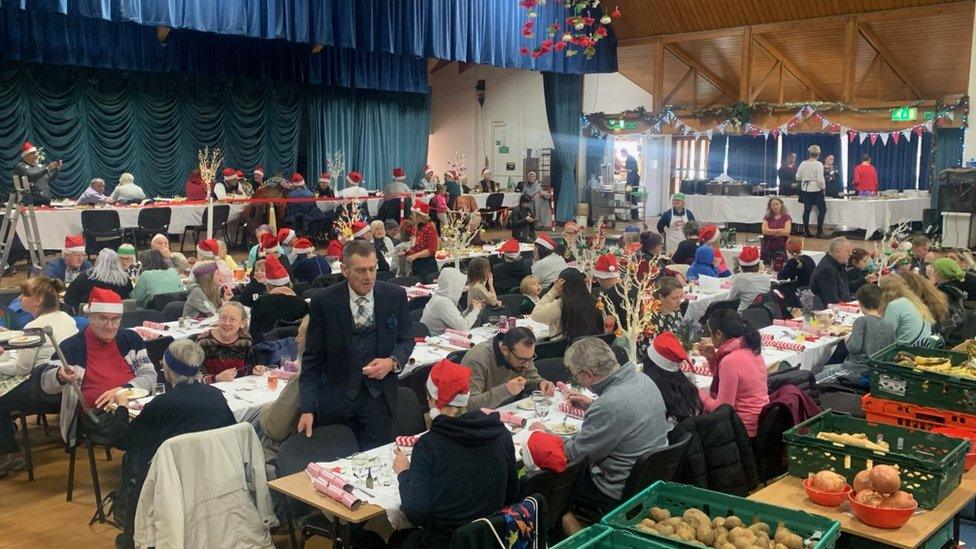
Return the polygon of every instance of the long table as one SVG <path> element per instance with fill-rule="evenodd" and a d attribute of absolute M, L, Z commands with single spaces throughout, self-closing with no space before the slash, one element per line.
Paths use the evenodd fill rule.
<path fill-rule="evenodd" d="M 239 377 L 227 382 L 216 382 L 211 385 L 223 392 L 229 407 L 234 415 L 237 422 L 255 423 L 262 407 L 276 400 L 289 381 L 279 378 L 276 389 L 272 390 L 268 386 L 268 373 L 260 375 L 252 375 Z M 130 418 L 135 418 L 141 413 L 141 409 L 128 408 Z M 155 395 L 133 400 L 144 405 L 153 399 Z M 297 378 L 292 381 L 298 383 Z"/>
<path fill-rule="evenodd" d="M 918 197 L 887 199 L 826 199 L 827 209 L 825 224 L 864 229 L 868 238 L 877 230 L 886 230 L 885 223 L 893 225 L 903 221 L 922 221 L 922 211 L 930 206 L 930 199 L 927 195 Z M 709 195 L 687 195 L 686 206 L 695 216 L 696 220 L 719 223 L 760 223 L 765 215 L 767 201 L 769 197 L 747 196 L 730 197 Z M 796 197 L 781 197 L 795 224 L 800 222 L 803 208 Z"/>

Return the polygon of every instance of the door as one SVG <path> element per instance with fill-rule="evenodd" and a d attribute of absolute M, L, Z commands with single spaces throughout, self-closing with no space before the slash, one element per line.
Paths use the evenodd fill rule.
<path fill-rule="evenodd" d="M 641 144 L 641 158 L 643 162 L 642 180 L 647 192 L 647 197 L 644 206 L 644 219 L 659 216 L 663 209 L 663 204 L 669 204 L 672 191 L 670 182 L 672 137 L 668 135 L 653 135 L 643 137 Z"/>

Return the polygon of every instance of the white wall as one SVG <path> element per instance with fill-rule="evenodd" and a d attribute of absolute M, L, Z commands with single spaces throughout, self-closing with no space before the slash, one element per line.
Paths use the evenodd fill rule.
<path fill-rule="evenodd" d="M 641 105 L 650 111 L 652 95 L 619 73 L 610 73 L 608 74 L 589 74 L 584 76 L 583 113 L 603 112 L 610 114 L 615 114 L 634 109 Z"/>
<path fill-rule="evenodd" d="M 431 75 L 431 129 L 428 160 L 433 169 L 441 176 L 457 152 L 465 154 L 469 181 L 477 181 L 487 154 L 496 180 L 504 184 L 507 176 L 511 176 L 513 183 L 521 179 L 523 154 L 526 148 L 538 149 L 552 147 L 545 107 L 541 73 L 526 70 L 504 69 L 487 66 L 475 66 L 459 75 L 457 65 L 452 63 Z M 510 152 L 504 155 L 498 153 L 493 141 L 493 125 L 504 125 L 505 142 Z M 480 78 L 486 81 L 486 99 L 482 110 L 476 101 L 475 84 Z M 515 170 L 505 170 L 507 161 L 515 163 Z"/>

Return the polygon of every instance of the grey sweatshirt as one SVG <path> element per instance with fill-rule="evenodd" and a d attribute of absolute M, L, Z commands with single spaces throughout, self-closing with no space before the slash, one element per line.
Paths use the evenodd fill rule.
<path fill-rule="evenodd" d="M 188 295 L 183 310 L 182 316 L 193 319 L 211 317 L 218 313 L 217 309 L 212 302 L 208 299 L 203 290 L 196 282 L 190 282 L 187 286 Z"/>
<path fill-rule="evenodd" d="M 849 354 L 843 365 L 850 370 L 862 374 L 866 372 L 867 362 L 868 357 L 895 342 L 895 328 L 889 321 L 879 317 L 866 315 L 856 319 L 853 324 L 851 333 L 846 343 Z"/>
<path fill-rule="evenodd" d="M 579 433 L 564 444 L 568 462 L 572 462 L 582 455 L 589 456 L 591 472 L 594 483 L 603 493 L 612 498 L 619 499 L 632 467 L 640 456 L 648 452 L 668 445 L 667 434 L 670 427 L 666 419 L 666 408 L 659 390 L 654 382 L 647 376 L 639 373 L 631 362 L 614 371 L 607 378 L 590 388 L 599 396 L 588 408 Z"/>
<path fill-rule="evenodd" d="M 743 272 L 734 275 L 732 285 L 727 299 L 731 300 L 737 297 L 740 299 L 738 310 L 740 312 L 744 310 L 754 302 L 757 296 L 770 291 L 771 283 L 771 279 L 768 274 Z"/>
<path fill-rule="evenodd" d="M 461 330 L 468 330 L 474 325 L 482 309 L 473 309 L 463 316 L 457 306 L 463 292 L 466 277 L 453 267 L 446 267 L 441 272 L 438 279 L 438 287 L 425 307 L 420 321 L 427 326 L 432 336 L 442 335 L 447 328 Z"/>

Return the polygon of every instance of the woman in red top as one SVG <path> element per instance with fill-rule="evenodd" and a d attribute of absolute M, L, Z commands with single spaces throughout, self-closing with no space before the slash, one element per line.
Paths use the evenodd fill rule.
<path fill-rule="evenodd" d="M 207 195 L 206 186 L 200 175 L 199 170 L 193 170 L 189 178 L 186 183 L 186 200 L 207 200 Z"/>
<path fill-rule="evenodd" d="M 871 156 L 865 152 L 861 158 L 861 163 L 855 167 L 853 175 L 853 181 L 855 189 L 859 194 L 867 193 L 876 194 L 879 186 L 877 170 L 871 163 Z"/>
<path fill-rule="evenodd" d="M 787 211 L 783 202 L 778 196 L 768 199 L 766 216 L 762 220 L 762 232 L 763 236 L 761 254 L 762 260 L 768 265 L 773 265 L 774 271 L 779 271 L 786 260 L 786 242 L 791 233 L 791 218 Z"/>
<path fill-rule="evenodd" d="M 430 220 L 429 205 L 416 200 L 412 209 L 412 218 L 415 224 L 413 247 L 403 253 L 407 261 L 411 263 L 411 275 L 423 278 L 438 271 L 435 255 L 439 246 L 439 238 L 438 233 L 434 225 Z"/>

